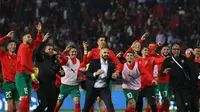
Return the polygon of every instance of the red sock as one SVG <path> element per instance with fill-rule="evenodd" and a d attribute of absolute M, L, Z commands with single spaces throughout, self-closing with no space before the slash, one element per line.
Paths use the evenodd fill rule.
<path fill-rule="evenodd" d="M 166 106 L 163 110 L 166 112 L 171 112 L 169 110 L 169 106 Z"/>
<path fill-rule="evenodd" d="M 21 100 L 19 108 L 19 112 L 28 112 L 29 110 L 29 103 L 30 103 L 28 98 L 27 97 L 25 98 L 21 98 Z"/>
<path fill-rule="evenodd" d="M 54 112 L 58 112 L 61 105 L 60 103 L 56 103 L 56 105 L 54 111 Z"/>
<path fill-rule="evenodd" d="M 160 108 L 160 106 L 157 106 L 157 112 L 159 112 Z"/>
<path fill-rule="evenodd" d="M 157 108 L 157 112 L 161 112 L 163 107 L 162 103 L 161 106 L 160 104 Z"/>
<path fill-rule="evenodd" d="M 12 110 L 8 110 L 5 112 L 14 112 Z"/>
<path fill-rule="evenodd" d="M 135 108 L 126 108 L 125 112 L 135 112 Z"/>
<path fill-rule="evenodd" d="M 127 109 L 126 107 L 125 112 L 130 112 L 128 107 Z"/>
<path fill-rule="evenodd" d="M 108 112 L 108 110 L 107 108 L 105 112 Z"/>
<path fill-rule="evenodd" d="M 152 110 L 149 108 L 144 109 L 147 111 L 145 112 L 150 112 Z"/>
<path fill-rule="evenodd" d="M 80 103 L 76 104 L 75 105 L 75 111 L 73 112 L 81 112 L 80 105 Z"/>
<path fill-rule="evenodd" d="M 28 110 L 30 112 L 30 108 L 31 98 L 29 94 L 28 97 L 28 103 L 29 101 L 28 106 L 29 107 Z"/>
<path fill-rule="evenodd" d="M 94 106 L 96 105 L 94 105 L 90 108 L 90 112 L 94 112 Z"/>

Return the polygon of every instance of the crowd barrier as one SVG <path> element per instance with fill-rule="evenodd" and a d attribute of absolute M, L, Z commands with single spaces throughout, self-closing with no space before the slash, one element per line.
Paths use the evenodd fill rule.
<path fill-rule="evenodd" d="M 112 94 L 112 98 L 114 105 L 115 109 L 118 110 L 124 110 L 126 107 L 126 103 L 125 98 L 123 92 L 124 91 L 113 91 Z M 74 108 L 74 104 L 72 99 L 70 95 L 65 99 L 65 100 L 61 108 L 59 109 L 64 110 L 73 110 Z M 37 106 L 38 105 L 37 96 L 35 92 L 32 92 L 31 97 L 30 110 L 34 110 Z M 5 111 L 7 108 L 7 104 L 5 100 L 4 95 L 3 93 L 0 93 L 0 111 Z M 80 100 L 81 104 L 81 108 L 83 108 L 85 96 L 84 95 L 82 91 L 81 94 L 81 98 Z M 171 102 L 170 109 L 173 110 L 176 108 L 177 107 L 175 107 L 173 102 Z M 95 109 L 98 109 L 96 104 Z M 144 104 L 143 108 L 145 106 L 145 102 Z"/>

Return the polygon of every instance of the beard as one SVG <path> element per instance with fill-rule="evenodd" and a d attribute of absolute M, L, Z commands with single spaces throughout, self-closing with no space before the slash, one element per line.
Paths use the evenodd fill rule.
<path fill-rule="evenodd" d="M 29 45 L 32 43 L 28 41 L 27 40 L 26 44 Z"/>
<path fill-rule="evenodd" d="M 169 54 L 163 53 L 164 58 L 165 57 L 169 56 Z"/>
<path fill-rule="evenodd" d="M 106 61 L 107 59 L 108 61 L 108 55 L 104 55 L 102 58 Z"/>

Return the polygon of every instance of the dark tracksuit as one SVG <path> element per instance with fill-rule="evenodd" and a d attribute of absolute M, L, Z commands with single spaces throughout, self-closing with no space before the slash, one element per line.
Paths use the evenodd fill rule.
<path fill-rule="evenodd" d="M 171 68 L 170 72 L 169 85 L 173 90 L 175 96 L 175 100 L 177 107 L 177 112 L 188 112 L 190 109 L 190 112 L 193 112 L 192 103 L 193 98 L 193 94 L 196 88 L 197 76 L 198 76 L 197 67 L 193 60 L 189 59 L 182 55 L 179 56 L 174 58 L 178 61 L 178 63 L 183 67 L 184 71 L 172 60 L 172 56 L 169 57 L 165 59 L 162 65 L 161 71 L 160 75 L 166 75 L 162 72 L 167 68 Z"/>
<path fill-rule="evenodd" d="M 55 55 L 51 56 L 46 53 L 45 52 L 40 50 L 42 48 L 39 48 L 36 52 L 36 62 L 38 69 L 39 67 L 38 79 L 40 83 L 40 88 L 37 92 L 38 97 L 39 101 L 39 105 L 35 110 L 34 112 L 42 112 L 47 108 L 46 112 L 53 112 L 57 101 L 56 88 L 55 83 L 56 77 L 56 73 L 60 74 L 59 73 L 59 70 L 62 69 L 60 62 L 58 61 L 56 56 Z"/>
<path fill-rule="evenodd" d="M 194 100 L 194 107 L 195 111 L 193 112 L 199 112 L 199 106 L 200 92 L 200 80 L 198 80 L 197 84 L 198 82 L 195 93 L 194 97 L 195 95 Z M 200 63 L 198 62 L 196 62 L 196 63 L 198 67 L 198 74 L 199 72 L 198 77 L 200 74 Z"/>

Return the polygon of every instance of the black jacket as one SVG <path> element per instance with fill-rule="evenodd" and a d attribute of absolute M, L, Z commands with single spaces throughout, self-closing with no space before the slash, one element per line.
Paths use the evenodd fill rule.
<path fill-rule="evenodd" d="M 198 72 L 198 76 L 200 76 L 200 63 L 199 62 L 195 62 L 197 66 Z M 198 79 L 198 82 L 200 82 L 200 79 Z"/>
<path fill-rule="evenodd" d="M 39 69 L 38 78 L 41 83 L 46 82 L 46 83 L 50 83 L 55 82 L 56 77 L 56 73 L 57 74 L 61 75 L 60 74 L 59 72 L 61 68 L 63 71 L 63 69 L 59 61 L 56 56 L 57 55 L 50 56 L 50 55 L 46 53 L 42 50 L 45 43 L 42 43 L 36 51 L 36 65 L 38 68 Z"/>
<path fill-rule="evenodd" d="M 87 76 L 86 85 L 86 89 L 91 89 L 93 88 L 95 83 L 98 78 L 98 76 L 94 77 L 93 75 L 95 71 L 96 73 L 100 68 L 101 70 L 101 64 L 100 59 L 95 59 L 91 61 L 89 67 L 87 71 L 87 73 L 86 78 Z M 106 87 L 109 87 L 110 80 L 112 79 L 112 74 L 114 73 L 115 65 L 115 64 L 108 60 L 108 68 L 107 75 L 105 79 L 106 84 L 107 83 Z"/>
<path fill-rule="evenodd" d="M 197 64 L 194 63 L 194 60 L 186 58 L 185 56 L 181 55 L 177 57 L 175 57 L 175 58 L 178 63 L 184 68 L 182 69 L 173 61 L 172 56 L 166 58 L 162 64 L 162 69 L 161 67 L 160 75 L 166 75 L 162 72 L 167 68 L 171 68 L 170 72 L 169 85 L 175 88 L 185 89 L 189 91 L 191 91 L 195 89 L 197 81 L 198 73 L 197 68 Z M 189 76 L 189 78 L 185 77 L 188 76 Z M 191 80 L 188 80 L 189 79 Z"/>

